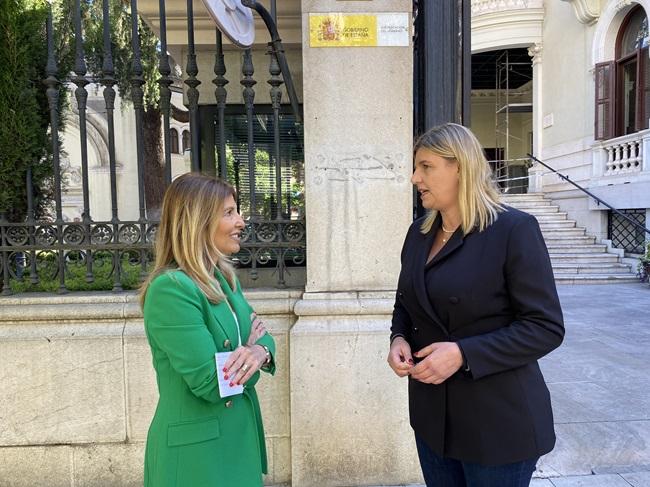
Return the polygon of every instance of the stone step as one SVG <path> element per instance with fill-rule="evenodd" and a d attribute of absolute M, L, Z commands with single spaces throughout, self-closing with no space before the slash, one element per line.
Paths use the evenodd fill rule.
<path fill-rule="evenodd" d="M 535 218 L 540 222 L 547 222 L 551 223 L 554 222 L 569 221 L 573 221 L 567 219 L 567 212 L 555 212 L 557 213 L 541 214 L 534 214 Z"/>
<path fill-rule="evenodd" d="M 516 200 L 525 199 L 540 198 L 544 199 L 546 198 L 544 193 L 532 193 L 528 192 L 530 193 L 516 194 L 506 194 L 502 195 L 504 200 Z"/>
<path fill-rule="evenodd" d="M 547 205 L 549 206 L 522 207 L 518 207 L 518 209 L 532 215 L 536 215 L 555 214 L 559 213 L 559 206 Z"/>
<path fill-rule="evenodd" d="M 505 201 L 508 205 L 527 212 L 531 209 L 538 208 L 542 208 L 553 207 L 551 200 L 547 200 L 543 199 L 545 200 L 533 201 L 511 202 Z"/>
<path fill-rule="evenodd" d="M 527 198 L 514 199 L 511 197 L 503 200 L 503 204 L 517 208 L 521 208 L 525 206 L 531 206 L 540 205 L 540 206 L 552 204 L 552 200 L 544 198 L 531 197 Z"/>
<path fill-rule="evenodd" d="M 577 222 L 568 219 L 568 214 L 564 212 L 550 199 L 545 198 L 543 193 L 504 196 L 504 201 L 509 205 L 534 216 L 538 221 L 549 252 L 557 284 L 567 284 L 588 283 L 597 284 L 604 283 L 637 282 L 635 271 L 628 265 L 620 263 L 618 255 L 607 253 L 607 246 L 596 242 L 596 236 L 587 235 L 585 228 L 577 226 Z"/>
<path fill-rule="evenodd" d="M 542 230 L 542 233 L 545 239 L 548 238 L 572 238 L 584 236 L 587 234 L 584 228 L 576 227 L 572 228 L 561 228 L 545 230 Z"/>
<path fill-rule="evenodd" d="M 579 264 L 571 262 L 572 263 L 556 263 L 552 264 L 554 274 L 563 276 L 567 275 L 598 274 L 619 274 L 634 275 L 630 267 L 630 266 L 620 263 L 587 263 Z"/>
<path fill-rule="evenodd" d="M 588 245 L 595 244 L 595 237 L 591 236 L 551 236 L 553 237 L 544 235 L 545 243 L 546 241 L 547 246 L 552 245 L 560 245 L 564 244 L 569 245 Z"/>
<path fill-rule="evenodd" d="M 556 244 L 548 245 L 547 243 L 547 247 L 550 254 L 579 254 L 606 253 L 607 246 L 603 244 L 579 245 L 574 245 Z"/>
<path fill-rule="evenodd" d="M 585 254 L 565 253 L 554 253 L 550 255 L 552 264 L 561 263 L 617 263 L 619 260 L 618 256 L 614 254 L 604 253 Z"/>
<path fill-rule="evenodd" d="M 639 279 L 631 274 L 611 274 L 592 274 L 588 275 L 555 276 L 556 284 L 601 284 L 624 283 L 638 283 Z"/>
<path fill-rule="evenodd" d="M 539 222 L 542 231 L 553 229 L 572 228 L 576 228 L 576 222 L 569 220 L 565 220 L 563 221 L 543 221 Z"/>

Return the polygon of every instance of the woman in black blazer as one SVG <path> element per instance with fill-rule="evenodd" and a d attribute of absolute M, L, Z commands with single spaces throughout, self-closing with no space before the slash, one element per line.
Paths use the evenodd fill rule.
<path fill-rule="evenodd" d="M 392 322 L 388 363 L 399 377 L 408 376 L 410 421 L 414 429 L 420 462 L 427 486 L 456 487 L 528 487 L 538 458 L 553 449 L 555 441 L 550 396 L 537 361 L 561 344 L 564 334 L 563 319 L 549 256 L 536 218 L 502 204 L 479 142 L 469 130 L 453 123 L 430 129 L 416 141 L 413 181 L 429 214 L 413 223 L 407 234 L 401 256 L 402 264 Z"/>

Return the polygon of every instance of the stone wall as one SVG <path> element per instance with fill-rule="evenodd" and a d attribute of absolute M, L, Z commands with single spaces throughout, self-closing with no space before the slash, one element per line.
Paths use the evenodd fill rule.
<path fill-rule="evenodd" d="M 94 293 L 63 296 L 22 296 L 0 298 L 0 487 L 141 487 L 146 432 L 157 401 L 155 378 L 139 308 L 134 293 L 108 294 Z M 294 477 L 293 486 L 362 484 L 367 480 L 377 483 L 404 483 L 418 480 L 419 471 L 407 417 L 405 384 L 393 376 L 385 362 L 391 303 L 388 294 L 361 297 L 364 302 L 348 294 L 326 303 L 317 300 L 301 301 L 301 290 L 256 290 L 245 293 L 276 339 L 278 368 L 275 377 L 263 376 L 258 386 L 264 416 L 270 471 L 264 482 L 268 485 L 289 484 Z M 305 322 L 318 323 L 322 333 L 293 329 L 298 310 Z"/>
<path fill-rule="evenodd" d="M 157 400 L 155 377 L 138 304 L 133 293 L 118 294 L 92 294 L 48 297 L 13 297 L 0 299 L 0 486 L 24 487 L 95 486 L 142 486 L 142 464 L 147 431 Z M 255 291 L 248 294 L 251 303 L 263 318 L 276 339 L 278 350 L 278 371 L 275 377 L 262 377 L 259 387 L 266 428 L 270 467 L 267 484 L 287 483 L 291 477 L 290 450 L 289 331 L 295 320 L 292 310 L 301 291 Z"/>

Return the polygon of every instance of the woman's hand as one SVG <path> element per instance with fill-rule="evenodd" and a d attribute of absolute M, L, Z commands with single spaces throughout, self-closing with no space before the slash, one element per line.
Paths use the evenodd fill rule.
<path fill-rule="evenodd" d="M 430 345 L 414 353 L 417 358 L 426 357 L 412 369 L 410 373 L 411 377 L 424 383 L 439 384 L 443 382 L 460 369 L 463 363 L 463 358 L 459 346 L 453 342 L 438 342 Z"/>
<path fill-rule="evenodd" d="M 398 336 L 392 341 L 387 360 L 390 366 L 399 377 L 403 377 L 409 374 L 409 372 L 414 365 L 411 353 L 411 348 L 407 341 L 402 336 Z"/>
<path fill-rule="evenodd" d="M 266 328 L 261 320 L 256 316 L 258 315 L 254 312 L 250 315 L 251 321 L 251 331 L 247 341 L 246 346 L 251 346 L 255 344 L 259 339 L 267 333 Z"/>
<path fill-rule="evenodd" d="M 263 366 L 266 360 L 266 350 L 260 345 L 253 345 L 249 346 L 240 346 L 232 353 L 224 365 L 224 377 L 226 380 L 230 379 L 230 386 L 237 385 L 246 383 L 252 376 L 256 372 Z"/>

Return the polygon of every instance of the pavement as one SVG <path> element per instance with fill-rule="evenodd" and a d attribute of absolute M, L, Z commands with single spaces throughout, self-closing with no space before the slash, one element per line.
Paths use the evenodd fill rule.
<path fill-rule="evenodd" d="M 650 487 L 650 286 L 646 284 L 607 284 L 603 285 L 560 285 L 558 289 L 565 317 L 566 336 L 563 345 L 540 362 L 552 397 L 557 438 L 556 448 L 540 460 L 530 487 Z"/>

